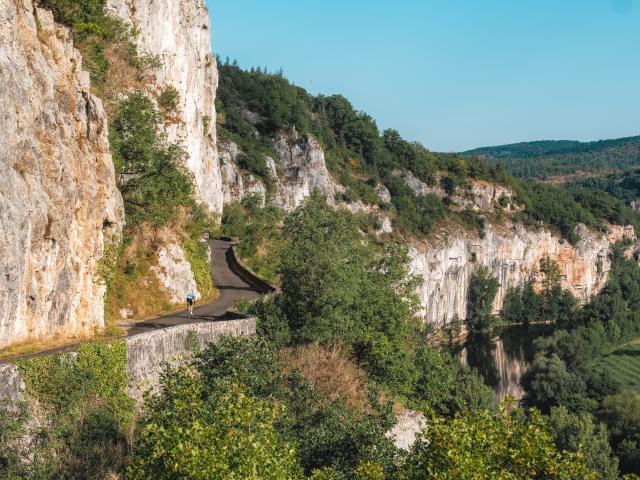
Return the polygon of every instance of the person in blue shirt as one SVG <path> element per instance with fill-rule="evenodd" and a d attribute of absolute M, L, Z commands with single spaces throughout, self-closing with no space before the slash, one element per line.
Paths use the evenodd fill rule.
<path fill-rule="evenodd" d="M 193 306 L 195 302 L 195 296 L 194 294 L 191 290 L 186 297 L 189 316 L 193 316 Z"/>

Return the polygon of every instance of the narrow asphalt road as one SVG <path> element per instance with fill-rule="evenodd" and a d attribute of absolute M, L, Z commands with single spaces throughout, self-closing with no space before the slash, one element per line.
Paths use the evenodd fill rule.
<path fill-rule="evenodd" d="M 234 243 L 221 240 L 208 240 L 211 252 L 211 272 L 213 281 L 220 293 L 218 299 L 211 303 L 195 307 L 193 316 L 189 316 L 186 310 L 140 322 L 122 325 L 127 331 L 126 336 L 131 336 L 137 334 L 182 324 L 189 324 L 226 319 L 226 313 L 238 300 L 245 299 L 250 300 L 259 297 L 260 293 L 251 285 L 242 279 L 236 270 L 231 248 Z M 25 359 L 53 354 L 58 352 L 73 351 L 80 343 L 72 343 L 62 347 L 54 348 L 0 360 L 0 363 L 5 363 L 20 359 Z M 186 294 L 189 292 L 184 292 L 186 308 Z"/>
<path fill-rule="evenodd" d="M 236 271 L 231 248 L 233 243 L 222 240 L 208 240 L 211 252 L 211 273 L 214 284 L 220 292 L 219 298 L 215 302 L 199 306 L 195 305 L 193 316 L 189 316 L 186 310 L 160 317 L 133 324 L 129 327 L 127 335 L 129 336 L 155 329 L 178 325 L 225 319 L 226 312 L 237 302 L 242 299 L 250 300 L 261 296 L 254 287 L 241 278 Z M 185 301 L 188 292 L 184 292 Z"/>

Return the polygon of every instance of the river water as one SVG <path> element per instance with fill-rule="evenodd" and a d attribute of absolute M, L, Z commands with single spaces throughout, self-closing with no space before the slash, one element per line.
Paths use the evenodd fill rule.
<path fill-rule="evenodd" d="M 533 344 L 533 339 L 542 334 L 549 327 L 541 326 L 531 326 L 527 328 L 520 326 L 512 326 L 495 329 L 491 334 L 477 334 L 470 336 L 460 354 L 461 361 L 475 369 L 484 377 L 485 381 L 494 391 L 499 402 L 508 395 L 519 401 L 524 394 L 520 381 L 532 359 L 534 351 Z"/>

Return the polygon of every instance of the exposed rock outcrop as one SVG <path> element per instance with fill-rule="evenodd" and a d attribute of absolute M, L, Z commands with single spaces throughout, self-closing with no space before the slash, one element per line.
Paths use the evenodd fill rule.
<path fill-rule="evenodd" d="M 155 72 L 155 87 L 157 95 L 171 85 L 179 92 L 178 119 L 165 127 L 168 140 L 172 142 L 182 142 L 188 154 L 187 166 L 193 174 L 197 195 L 213 212 L 221 212 L 223 204 L 222 184 L 216 149 L 215 106 L 215 96 L 218 80 L 216 61 L 211 49 L 210 18 L 203 0 L 107 0 L 107 9 L 135 28 L 138 33 L 137 41 L 141 52 L 159 57 L 163 66 Z"/>
<path fill-rule="evenodd" d="M 320 144 L 311 136 L 305 136 L 291 140 L 281 135 L 275 142 L 274 146 L 280 160 L 280 168 L 282 173 L 279 175 L 272 201 L 274 205 L 278 206 L 288 211 L 295 209 L 302 201 L 316 191 L 326 196 L 330 203 L 334 203 L 335 193 L 345 190 L 335 182 L 327 169 L 323 150 Z"/>
<path fill-rule="evenodd" d="M 183 303 L 186 293 L 192 291 L 196 296 L 196 298 L 201 298 L 201 294 L 198 290 L 191 264 L 186 259 L 184 250 L 178 244 L 169 244 L 159 248 L 158 255 L 158 265 L 152 267 L 168 294 L 172 303 L 177 304 Z"/>
<path fill-rule="evenodd" d="M 122 199 L 116 187 L 107 134 L 107 120 L 100 101 L 90 93 L 89 74 L 82 70 L 82 57 L 74 48 L 69 30 L 54 23 L 51 13 L 35 7 L 31 0 L 0 0 L 0 133 L 0 254 L 2 258 L 2 273 L 0 277 L 0 348 L 17 342 L 58 337 L 80 337 L 90 335 L 104 326 L 103 300 L 105 289 L 96 273 L 105 248 L 105 240 L 119 231 L 123 221 Z"/>
<path fill-rule="evenodd" d="M 311 136 L 289 138 L 283 135 L 274 140 L 274 148 L 278 156 L 277 162 L 268 156 L 264 158 L 273 181 L 272 189 L 269 193 L 263 181 L 248 172 L 241 170 L 237 165 L 238 156 L 242 153 L 235 144 L 226 141 L 220 145 L 220 158 L 223 182 L 224 204 L 240 201 L 246 196 L 256 193 L 264 198 L 268 195 L 270 203 L 287 211 L 292 211 L 316 190 L 326 196 L 330 203 L 335 203 L 335 194 L 344 191 L 343 187 L 335 182 L 327 168 L 323 150 L 319 143 Z"/>
<path fill-rule="evenodd" d="M 263 182 L 250 173 L 239 168 L 236 162 L 238 157 L 241 153 L 237 145 L 231 142 L 223 142 L 218 145 L 221 169 L 224 204 L 239 202 L 248 195 L 255 194 L 260 196 L 264 202 L 266 195 L 266 188 Z M 275 165 L 272 159 L 269 159 L 273 168 L 272 172 L 275 172 Z M 278 173 L 272 173 L 275 179 Z"/>
<path fill-rule="evenodd" d="M 563 287 L 568 289 L 583 303 L 604 286 L 611 266 L 609 256 L 610 244 L 625 237 L 634 237 L 633 227 L 610 226 L 610 234 L 600 234 L 589 230 L 583 226 L 577 227 L 581 240 L 574 246 L 543 229 L 530 231 L 519 223 L 510 227 L 498 228 L 488 224 L 483 238 L 458 232 L 439 239 L 413 246 L 410 250 L 412 258 L 412 270 L 424 280 L 418 290 L 426 321 L 440 328 L 456 315 L 463 320 L 466 316 L 467 291 L 473 274 L 480 265 L 488 266 L 501 284 L 493 306 L 496 312 L 502 308 L 504 298 L 509 288 L 519 286 L 529 280 L 540 281 L 540 261 L 547 256 L 559 264 Z"/>
<path fill-rule="evenodd" d="M 505 186 L 480 180 L 471 182 L 468 189 L 460 189 L 453 195 L 449 197 L 450 203 L 452 209 L 461 209 L 465 208 L 474 210 L 489 211 L 500 208 L 504 208 L 508 210 L 515 208 L 511 199 L 515 196 L 512 190 Z M 441 177 L 438 177 L 435 185 L 428 185 L 413 175 L 411 171 L 394 170 L 394 174 L 402 177 L 409 188 L 417 195 L 426 195 L 431 194 L 441 198 L 448 197 L 441 185 Z"/>
<path fill-rule="evenodd" d="M 409 451 L 418 438 L 419 434 L 426 430 L 428 427 L 426 418 L 422 413 L 410 410 L 406 410 L 396 417 L 396 425 L 385 434 L 386 437 L 392 440 L 396 448 Z"/>

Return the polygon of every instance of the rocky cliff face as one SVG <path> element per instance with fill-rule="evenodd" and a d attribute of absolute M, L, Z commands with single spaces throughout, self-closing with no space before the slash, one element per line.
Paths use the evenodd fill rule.
<path fill-rule="evenodd" d="M 467 291 L 474 271 L 481 265 L 489 267 L 501 284 L 493 306 L 496 312 L 501 309 L 508 288 L 519 286 L 529 280 L 540 281 L 540 261 L 547 256 L 559 264 L 563 287 L 568 289 L 583 303 L 604 286 L 611 266 L 608 256 L 611 243 L 626 237 L 634 237 L 633 227 L 611 226 L 609 234 L 600 234 L 589 230 L 583 226 L 579 227 L 580 241 L 574 246 L 545 230 L 527 231 L 520 223 L 509 227 L 499 228 L 488 225 L 483 238 L 459 232 L 432 241 L 413 246 L 411 250 L 413 272 L 424 279 L 418 291 L 426 321 L 440 328 L 456 315 L 462 319 L 466 317 L 466 305 Z"/>
<path fill-rule="evenodd" d="M 263 181 L 251 174 L 238 168 L 236 161 L 240 151 L 234 143 L 226 142 L 220 145 L 220 157 L 223 181 L 224 203 L 236 202 L 251 194 L 258 194 L 269 198 L 270 203 L 287 211 L 292 211 L 316 190 L 326 196 L 330 203 L 335 203 L 335 194 L 344 191 L 343 187 L 335 182 L 327 168 L 323 150 L 319 143 L 311 136 L 289 137 L 283 135 L 274 140 L 274 148 L 277 154 L 277 161 L 267 156 L 265 160 L 274 184 L 272 190 L 268 193 Z"/>
<path fill-rule="evenodd" d="M 168 87 L 173 86 L 179 93 L 178 117 L 166 127 L 166 133 L 170 142 L 181 141 L 189 155 L 187 166 L 193 174 L 198 197 L 214 212 L 221 212 L 223 203 L 222 184 L 216 149 L 216 122 L 215 100 L 218 78 L 216 60 L 211 51 L 210 19 L 203 0 L 107 0 L 107 9 L 138 30 L 138 45 L 141 53 L 157 56 L 163 64 L 155 73 L 155 88 L 157 95 Z"/>
<path fill-rule="evenodd" d="M 97 275 L 98 263 L 103 255 L 105 239 L 119 230 L 123 221 L 122 200 L 116 187 L 107 134 L 107 120 L 100 101 L 90 93 L 88 73 L 83 71 L 81 55 L 74 49 L 69 30 L 55 24 L 49 12 L 35 8 L 31 0 L 0 0 L 0 121 L 0 253 L 2 257 L 2 274 L 0 278 L 0 348 L 21 341 L 90 335 L 104 326 L 103 300 L 105 289 Z"/>
<path fill-rule="evenodd" d="M 480 265 L 489 266 L 501 285 L 494 304 L 494 311 L 500 311 L 507 291 L 530 280 L 541 281 L 539 269 L 541 260 L 548 256 L 560 265 L 563 286 L 571 291 L 581 302 L 585 302 L 605 285 L 610 267 L 609 253 L 611 243 L 634 235 L 633 229 L 613 226 L 606 236 L 579 226 L 580 242 L 574 246 L 545 229 L 527 230 L 523 225 L 493 226 L 488 224 L 482 238 L 460 229 L 441 233 L 431 240 L 413 243 L 410 249 L 413 273 L 422 279 L 418 292 L 425 320 L 437 328 L 444 326 L 457 315 L 461 320 L 466 317 L 467 290 L 474 272 Z M 357 202 L 347 204 L 336 201 L 336 194 L 345 189 L 335 182 L 328 171 L 321 146 L 311 137 L 291 139 L 280 137 L 274 143 L 278 158 L 276 162 L 268 158 L 267 163 L 275 180 L 269 201 L 288 211 L 295 209 L 315 189 L 326 195 L 331 202 L 354 213 L 359 212 L 378 216 L 380 226 L 378 233 L 392 233 L 391 220 L 375 207 Z M 508 188 L 482 181 L 474 181 L 468 190 L 459 192 L 451 200 L 453 209 L 471 209 L 482 212 L 513 211 L 519 208 L 511 200 L 514 195 Z M 221 145 L 221 157 L 225 203 L 238 201 L 250 193 L 266 194 L 266 189 L 261 180 L 237 167 L 236 160 L 240 152 L 235 144 L 228 143 Z M 403 177 L 408 186 L 418 195 L 432 194 L 442 198 L 447 195 L 439 185 L 429 186 L 417 179 L 411 172 L 397 170 L 396 174 Z M 378 185 L 376 191 L 383 202 L 390 202 L 390 194 L 384 185 Z"/>

